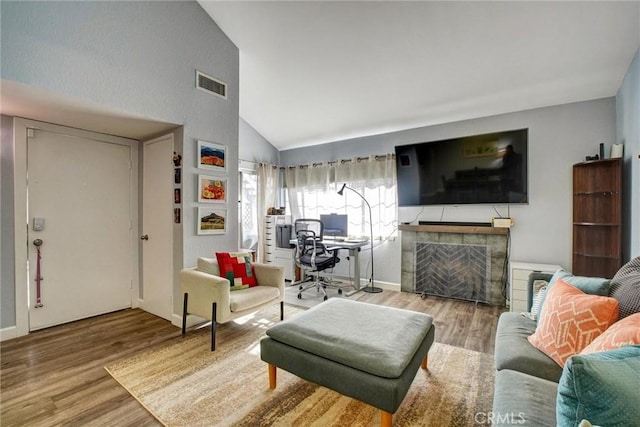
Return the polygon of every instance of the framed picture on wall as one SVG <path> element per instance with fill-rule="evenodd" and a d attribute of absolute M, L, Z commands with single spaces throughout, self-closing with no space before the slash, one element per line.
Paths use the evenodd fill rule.
<path fill-rule="evenodd" d="M 197 216 L 198 220 L 197 225 L 197 234 L 199 235 L 226 234 L 226 209 L 219 209 L 211 207 L 197 207 Z"/>
<path fill-rule="evenodd" d="M 198 168 L 221 171 L 226 171 L 226 157 L 227 147 L 219 144 L 198 140 L 197 149 L 198 151 L 197 156 Z"/>
<path fill-rule="evenodd" d="M 198 202 L 203 203 L 226 203 L 227 183 L 226 178 L 203 175 L 198 175 Z"/>

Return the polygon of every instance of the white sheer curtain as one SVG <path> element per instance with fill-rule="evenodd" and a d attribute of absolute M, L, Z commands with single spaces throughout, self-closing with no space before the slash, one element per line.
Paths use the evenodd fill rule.
<path fill-rule="evenodd" d="M 258 254 L 257 259 L 263 262 L 265 250 L 264 244 L 265 240 L 265 217 L 269 207 L 278 207 L 277 198 L 279 186 L 279 167 L 271 164 L 260 163 L 257 167 L 258 183 L 257 199 L 258 211 Z"/>
<path fill-rule="evenodd" d="M 397 213 L 395 159 L 393 154 L 366 156 L 332 162 L 287 167 L 286 174 L 286 181 L 289 203 L 293 219 L 305 217 L 318 218 L 320 214 L 339 213 L 349 215 L 349 235 L 370 237 L 368 208 L 361 198 L 351 190 L 345 190 L 341 197 L 336 192 L 345 184 L 365 197 L 371 206 L 372 212 L 374 239 L 385 239 L 395 236 Z"/>

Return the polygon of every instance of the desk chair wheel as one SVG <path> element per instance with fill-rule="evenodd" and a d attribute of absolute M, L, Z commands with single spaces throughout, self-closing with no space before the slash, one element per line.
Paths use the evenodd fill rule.
<path fill-rule="evenodd" d="M 302 297 L 301 293 L 298 293 L 297 297 L 298 299 L 302 299 Z"/>
<path fill-rule="evenodd" d="M 339 288 L 338 290 L 338 294 L 341 295 L 342 295 L 343 292 L 342 289 Z"/>
<path fill-rule="evenodd" d="M 328 298 L 328 297 L 326 294 L 323 299 L 325 302 Z"/>

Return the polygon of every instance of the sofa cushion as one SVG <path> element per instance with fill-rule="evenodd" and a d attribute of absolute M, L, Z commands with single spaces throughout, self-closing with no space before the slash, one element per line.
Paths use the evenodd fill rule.
<path fill-rule="evenodd" d="M 562 367 L 568 358 L 580 352 L 598 336 L 618 319 L 618 302 L 612 298 L 586 294 L 579 289 L 567 283 L 561 278 L 555 282 L 548 293 L 535 333 L 528 338 L 529 342 L 549 356 Z"/>
<path fill-rule="evenodd" d="M 495 342 L 494 357 L 496 369 L 501 370 L 512 370 L 526 373 L 541 378 L 557 382 L 562 372 L 562 368 L 545 354 L 530 344 L 527 339 L 535 330 L 536 322 L 515 312 L 506 312 L 501 314 L 498 323 Z"/>
<path fill-rule="evenodd" d="M 579 289 L 587 294 L 605 296 L 609 296 L 611 285 L 611 280 L 604 278 L 580 276 L 575 276 L 571 273 L 562 269 L 556 272 L 550 280 L 536 316 L 537 319 L 540 319 L 542 309 L 546 300 L 548 293 L 559 279 L 563 279 L 567 283 Z"/>
<path fill-rule="evenodd" d="M 640 346 L 629 346 L 610 351 L 574 356 L 567 362 L 558 386 L 556 413 L 558 425 L 565 426 L 577 426 L 583 418 L 596 425 L 617 426 L 624 426 L 635 425 L 640 419 L 640 405 L 638 405 L 638 384 L 640 384 Z"/>
<path fill-rule="evenodd" d="M 629 345 L 640 345 L 640 313 L 636 313 L 618 321 L 612 325 L 586 347 L 582 350 L 581 355 L 616 349 Z"/>
<path fill-rule="evenodd" d="M 557 388 L 557 383 L 519 372 L 506 369 L 497 372 L 494 385 L 494 395 L 492 415 L 492 426 L 533 426 L 537 427 L 548 426 L 556 427 L 556 416 L 555 411 Z M 483 419 L 476 419 L 477 422 L 484 423 Z"/>
<path fill-rule="evenodd" d="M 623 266 L 614 276 L 611 281 L 612 283 L 610 296 L 617 299 L 619 303 L 619 320 L 634 313 L 640 312 L 640 257 L 636 257 Z"/>
<path fill-rule="evenodd" d="M 276 299 L 280 297 L 280 291 L 277 287 L 269 286 L 256 286 L 236 292 L 230 292 L 230 308 L 231 312 L 238 312 L 254 308 L 272 300 Z"/>
<path fill-rule="evenodd" d="M 257 282 L 255 276 L 251 263 L 252 259 L 251 254 L 247 253 L 216 252 L 216 256 L 220 270 L 220 276 L 225 278 L 230 281 L 231 286 L 236 286 L 247 285 L 251 287 L 253 286 L 257 286 Z"/>

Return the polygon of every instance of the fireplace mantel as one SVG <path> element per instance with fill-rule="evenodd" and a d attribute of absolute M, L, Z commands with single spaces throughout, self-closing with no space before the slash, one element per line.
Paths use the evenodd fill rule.
<path fill-rule="evenodd" d="M 437 225 L 433 224 L 425 225 L 415 225 L 403 224 L 398 227 L 399 231 L 422 232 L 449 233 L 474 234 L 504 235 L 508 234 L 509 229 L 505 228 L 486 226 L 466 225 L 463 223 L 452 225 Z"/>

